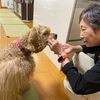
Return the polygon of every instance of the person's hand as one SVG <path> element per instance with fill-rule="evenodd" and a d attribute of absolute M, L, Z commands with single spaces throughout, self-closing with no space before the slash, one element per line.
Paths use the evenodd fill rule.
<path fill-rule="evenodd" d="M 63 45 L 59 42 L 56 40 L 52 38 L 53 39 L 49 39 L 48 42 L 48 44 L 50 48 L 55 54 L 60 55 L 63 51 Z"/>
<path fill-rule="evenodd" d="M 58 54 L 59 58 L 58 57 L 58 62 L 62 64 L 60 65 L 64 65 L 63 66 L 67 63 L 69 62 L 69 58 L 67 54 L 67 52 L 69 52 L 71 48 L 71 46 L 59 43 L 57 40 L 53 39 L 49 39 L 48 42 L 48 44 L 51 50 L 56 54 Z M 68 47 L 67 48 L 67 46 L 68 46 Z M 67 51 L 67 49 L 68 49 L 68 50 Z M 66 51 L 66 52 L 65 53 L 65 51 Z"/>
<path fill-rule="evenodd" d="M 63 44 L 63 47 L 62 45 L 63 49 L 62 47 L 63 51 L 68 54 L 72 52 L 73 50 L 74 49 L 72 45 L 68 44 Z"/>

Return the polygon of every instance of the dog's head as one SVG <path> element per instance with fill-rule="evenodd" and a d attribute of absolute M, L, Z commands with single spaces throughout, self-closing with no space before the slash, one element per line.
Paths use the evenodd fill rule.
<path fill-rule="evenodd" d="M 57 35 L 53 33 L 51 33 L 51 31 L 49 27 L 44 25 L 33 25 L 33 28 L 29 31 L 27 41 L 28 39 L 28 48 L 26 48 L 32 51 L 30 52 L 37 53 L 41 51 L 47 46 L 48 42 L 48 38 L 51 37 L 55 38 L 56 40 L 57 36 Z"/>

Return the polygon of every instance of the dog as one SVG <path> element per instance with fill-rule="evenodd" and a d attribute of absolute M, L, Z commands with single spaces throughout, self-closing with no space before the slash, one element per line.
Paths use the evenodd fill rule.
<path fill-rule="evenodd" d="M 35 66 L 35 62 L 33 57 L 32 55 L 33 53 L 37 53 L 41 51 L 47 46 L 48 42 L 48 38 L 52 37 L 55 38 L 57 37 L 57 35 L 52 33 L 49 27 L 44 25 L 33 25 L 33 28 L 29 30 L 29 32 L 27 34 L 20 38 L 13 41 L 5 47 L 1 49 L 0 50 L 0 100 L 22 100 L 22 98 L 21 93 L 29 87 L 32 79 L 32 77 L 34 70 Z"/>

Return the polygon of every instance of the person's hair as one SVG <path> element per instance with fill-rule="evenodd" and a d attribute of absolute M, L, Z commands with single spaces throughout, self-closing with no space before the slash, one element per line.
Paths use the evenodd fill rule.
<path fill-rule="evenodd" d="M 82 19 L 83 19 L 85 23 L 86 22 L 94 31 L 99 30 L 100 30 L 100 5 L 96 4 L 91 4 L 93 5 L 90 5 L 81 12 L 79 19 L 79 24 Z"/>

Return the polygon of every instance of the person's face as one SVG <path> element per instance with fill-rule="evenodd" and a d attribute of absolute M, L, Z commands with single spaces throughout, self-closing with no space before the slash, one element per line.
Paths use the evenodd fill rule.
<path fill-rule="evenodd" d="M 89 25 L 84 22 L 84 20 L 81 20 L 80 23 L 80 37 L 85 45 L 88 47 L 96 46 L 100 46 L 100 30 L 99 30 L 95 32 L 94 31 Z"/>

